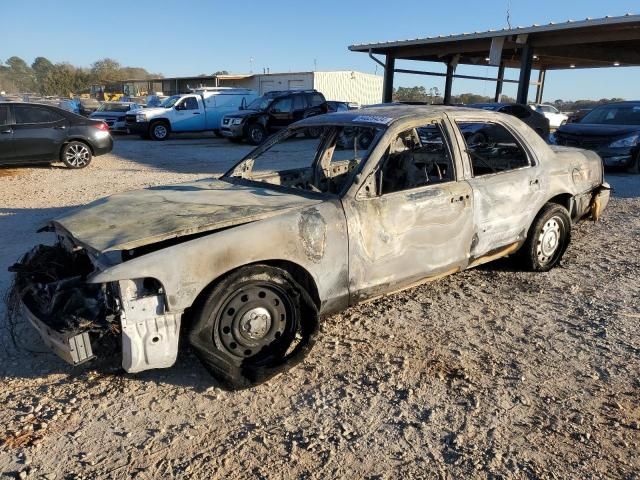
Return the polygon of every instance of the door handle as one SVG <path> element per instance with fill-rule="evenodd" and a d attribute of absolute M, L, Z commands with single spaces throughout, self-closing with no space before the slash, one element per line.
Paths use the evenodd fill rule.
<path fill-rule="evenodd" d="M 53 127 L 55 128 L 53 129 L 64 130 L 66 129 L 66 126 L 64 125 L 60 126 Z"/>
<path fill-rule="evenodd" d="M 537 179 L 530 180 L 530 183 L 529 181 L 530 186 L 539 185 L 539 179 L 535 178 Z"/>
<path fill-rule="evenodd" d="M 6 129 L 8 130 L 4 130 L 0 131 L 0 133 L 4 134 L 8 134 L 13 133 L 13 130 L 11 129 Z"/>
<path fill-rule="evenodd" d="M 200 112 L 193 112 L 193 115 L 200 115 Z"/>

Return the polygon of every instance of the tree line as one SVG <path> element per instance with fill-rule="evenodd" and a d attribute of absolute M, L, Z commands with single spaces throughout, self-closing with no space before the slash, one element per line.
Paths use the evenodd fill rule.
<path fill-rule="evenodd" d="M 443 103 L 443 98 L 435 87 L 429 90 L 422 86 L 416 86 L 412 87 L 399 87 L 393 90 L 393 101 L 420 102 L 438 104 Z M 571 112 L 581 109 L 589 109 L 599 105 L 620 101 L 624 100 L 620 98 L 605 99 L 596 100 L 585 100 L 567 101 L 560 99 L 550 102 L 544 102 L 554 105 L 558 110 Z M 467 105 L 477 103 L 492 103 L 495 98 L 486 96 L 469 93 L 464 93 L 459 95 L 452 95 L 451 103 Z M 503 94 L 502 101 L 508 103 L 514 103 L 515 99 Z"/>
<path fill-rule="evenodd" d="M 138 79 L 161 78 L 162 74 L 150 73 L 144 68 L 123 66 L 114 59 L 106 58 L 96 61 L 88 68 L 77 67 L 68 63 L 54 63 L 44 57 L 36 57 L 31 66 L 21 58 L 16 56 L 12 56 L 3 62 L 0 61 L 0 90 L 8 93 L 36 93 L 42 95 L 68 96 L 87 90 L 93 84 L 105 84 L 130 79 Z"/>

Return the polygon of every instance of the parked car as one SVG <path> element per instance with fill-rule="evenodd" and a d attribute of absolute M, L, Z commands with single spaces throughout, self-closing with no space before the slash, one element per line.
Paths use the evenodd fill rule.
<path fill-rule="evenodd" d="M 557 110 L 554 106 L 545 104 L 531 104 L 530 108 L 542 114 L 549 120 L 549 124 L 551 128 L 557 128 L 567 123 L 568 119 L 567 115 Z"/>
<path fill-rule="evenodd" d="M 90 118 L 104 121 L 108 126 L 111 131 L 128 132 L 128 129 L 126 125 L 126 114 L 135 114 L 142 109 L 142 106 L 133 102 L 103 102 L 98 109 L 89 116 Z"/>
<path fill-rule="evenodd" d="M 567 123 L 576 123 L 580 121 L 585 116 L 594 109 L 592 108 L 583 108 L 571 113 L 568 117 Z"/>
<path fill-rule="evenodd" d="M 523 105 L 512 103 L 477 103 L 468 105 L 468 107 L 503 113 L 515 116 L 528 125 L 546 141 L 549 137 L 550 130 L 549 125 L 549 120 L 542 114 Z"/>
<path fill-rule="evenodd" d="M 328 106 L 323 94 L 315 90 L 293 90 L 289 91 L 277 91 L 269 92 L 249 104 L 245 110 L 227 115 L 223 119 L 220 133 L 231 141 L 237 142 L 243 139 L 254 145 L 258 145 L 265 141 L 270 134 L 278 130 L 285 128 L 296 121 L 312 116 L 327 113 Z M 314 136 L 314 131 L 306 131 L 307 135 Z"/>
<path fill-rule="evenodd" d="M 171 132 L 195 132 L 212 131 L 219 135 L 221 121 L 224 115 L 237 111 L 255 99 L 257 95 L 253 90 L 241 88 L 221 88 L 200 89 L 188 94 L 175 95 L 168 98 L 157 108 L 149 108 L 126 115 L 126 126 L 132 132 L 137 132 L 144 138 L 150 138 L 161 141 L 169 138 Z"/>
<path fill-rule="evenodd" d="M 83 98 L 79 99 L 79 108 L 79 113 L 84 116 L 88 116 L 99 108 L 101 102 L 96 99 L 90 98 Z"/>
<path fill-rule="evenodd" d="M 207 369 L 233 389 L 253 385 L 299 361 L 312 344 L 321 317 L 360 302 L 517 253 L 524 268 L 544 273 L 558 264 L 569 244 L 572 225 L 585 218 L 598 218 L 607 205 L 610 190 L 603 178 L 602 162 L 594 152 L 548 146 L 532 129 L 513 116 L 470 109 L 402 106 L 367 109 L 313 116 L 285 128 L 250 153 L 221 177 L 113 195 L 51 221 L 47 227 L 60 238 L 56 246 L 38 246 L 11 269 L 16 273 L 13 290 L 26 315 L 47 344 L 70 363 L 82 363 L 100 354 L 92 342 L 102 336 L 121 336 L 122 366 L 129 372 L 168 367 L 175 362 L 181 334 L 186 336 Z M 509 133 L 507 141 L 489 138 L 485 144 L 468 144 L 462 133 L 468 124 L 496 124 Z M 374 137 L 365 150 L 359 148 L 359 135 Z M 318 138 L 299 137 L 311 128 L 320 130 Z M 351 129 L 350 143 L 341 143 L 343 129 Z"/>
<path fill-rule="evenodd" d="M 567 124 L 558 129 L 555 136 L 555 144 L 583 148 L 595 151 L 602 159 L 605 166 L 626 168 L 631 173 L 640 173 L 640 101 L 629 101 L 598 106 L 583 117 L 579 122 Z"/>
<path fill-rule="evenodd" d="M 53 106 L 28 103 L 14 103 L 0 102 L 0 165 L 28 163 L 50 163 L 61 160 L 69 168 L 83 168 L 90 164 L 92 157 L 108 153 L 112 150 L 113 142 L 106 124 L 101 121 L 92 120 Z"/>
<path fill-rule="evenodd" d="M 327 108 L 329 113 L 345 111 L 357 109 L 359 108 L 356 103 L 339 101 L 327 101 Z"/>

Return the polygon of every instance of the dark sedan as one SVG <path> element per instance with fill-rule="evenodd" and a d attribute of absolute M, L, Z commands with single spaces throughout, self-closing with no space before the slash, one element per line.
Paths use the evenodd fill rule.
<path fill-rule="evenodd" d="M 640 173 L 640 101 L 628 101 L 609 104 L 595 108 L 576 123 L 566 124 L 558 129 L 555 136 L 555 140 L 558 145 L 571 146 L 592 150 L 599 154 L 605 166 L 610 167 L 622 167 L 633 173 Z"/>
<path fill-rule="evenodd" d="M 108 153 L 112 150 L 113 142 L 107 125 L 101 121 L 92 120 L 56 107 L 38 104 L 0 102 L 0 165 L 7 165 L 31 163 L 47 163 L 61 161 L 70 168 L 84 168 L 91 162 L 92 157 Z"/>
<path fill-rule="evenodd" d="M 546 140 L 549 138 L 550 131 L 549 120 L 542 114 L 529 108 L 526 106 L 514 103 L 479 103 L 467 105 L 467 107 L 476 108 L 508 114 L 516 117 L 528 125 L 542 137 Z"/>

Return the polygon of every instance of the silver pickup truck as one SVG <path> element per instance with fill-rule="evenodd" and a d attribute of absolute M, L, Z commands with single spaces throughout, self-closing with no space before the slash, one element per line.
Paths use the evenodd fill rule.
<path fill-rule="evenodd" d="M 14 300 L 50 347 L 72 364 L 93 359 L 95 346 L 105 337 L 120 339 L 121 353 L 101 353 L 120 359 L 127 372 L 172 366 L 178 353 L 179 337 L 184 336 L 212 374 L 232 388 L 249 387 L 294 364 L 310 348 L 323 316 L 354 304 L 511 255 L 523 268 L 544 273 L 558 264 L 570 242 L 572 226 L 583 219 L 600 217 L 608 202 L 610 188 L 604 181 L 602 161 L 594 152 L 548 146 L 535 132 L 513 116 L 473 109 L 445 107 L 388 106 L 316 116 L 291 125 L 254 150 L 221 178 L 150 188 L 102 199 L 47 223 L 47 230 L 57 233 L 57 244 L 37 246 L 12 267 L 15 277 Z M 321 134 L 315 139 L 300 135 L 311 127 Z"/>

